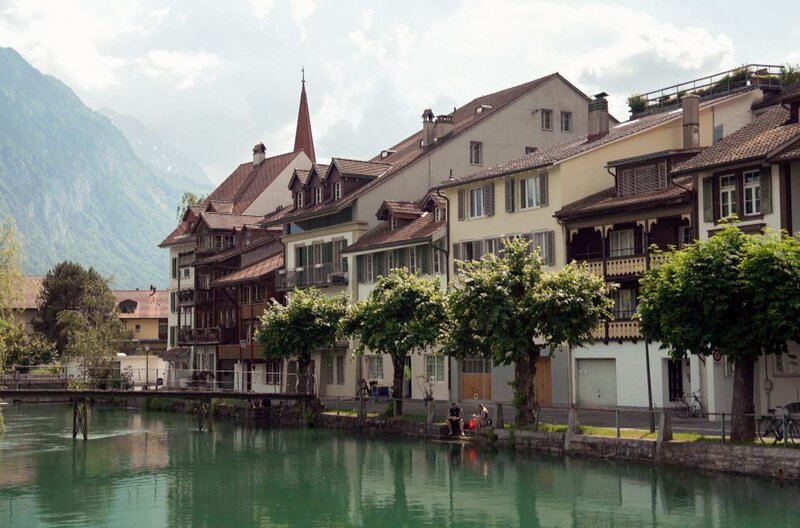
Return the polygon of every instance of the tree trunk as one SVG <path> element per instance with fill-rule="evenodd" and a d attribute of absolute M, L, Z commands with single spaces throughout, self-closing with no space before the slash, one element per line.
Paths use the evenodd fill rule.
<path fill-rule="evenodd" d="M 517 413 L 516 418 L 517 425 L 529 425 L 535 422 L 536 397 L 534 380 L 536 371 L 536 363 L 540 353 L 539 348 L 528 351 L 527 355 L 518 360 L 515 364 L 514 401 Z"/>
<path fill-rule="evenodd" d="M 733 390 L 731 440 L 735 442 L 749 442 L 755 440 L 755 417 L 742 415 L 754 415 L 754 375 L 755 359 L 751 358 L 741 359 L 735 362 L 735 368 Z"/>
<path fill-rule="evenodd" d="M 391 355 L 394 373 L 393 374 L 393 379 L 392 396 L 395 400 L 394 403 L 397 416 L 402 415 L 402 407 L 403 387 L 405 360 L 405 356 L 401 356 Z"/>
<path fill-rule="evenodd" d="M 310 378 L 308 370 L 310 363 L 310 355 L 305 354 L 298 357 L 297 378 L 297 391 L 301 394 L 313 394 L 313 387 L 310 383 Z"/>

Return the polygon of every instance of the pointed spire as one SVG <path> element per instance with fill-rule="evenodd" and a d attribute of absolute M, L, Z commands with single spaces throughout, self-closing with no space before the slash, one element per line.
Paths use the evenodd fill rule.
<path fill-rule="evenodd" d="M 302 150 L 308 155 L 312 162 L 316 162 L 314 146 L 306 93 L 305 88 L 304 68 L 302 68 L 302 85 L 300 103 L 297 122 L 294 149 L 295 152 Z"/>

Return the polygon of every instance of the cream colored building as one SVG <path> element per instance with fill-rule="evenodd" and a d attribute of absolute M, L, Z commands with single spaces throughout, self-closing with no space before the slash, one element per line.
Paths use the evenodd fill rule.
<path fill-rule="evenodd" d="M 574 258 L 582 259 L 568 253 L 568 246 L 577 231 L 562 224 L 554 215 L 568 205 L 573 205 L 614 188 L 615 178 L 608 164 L 616 160 L 633 160 L 641 156 L 687 149 L 694 153 L 751 122 L 751 107 L 762 100 L 765 92 L 755 85 L 701 101 L 692 115 L 695 122 L 687 123 L 682 106 L 650 111 L 623 123 L 615 124 L 609 120 L 603 93 L 582 110 L 589 124 L 589 133 L 439 185 L 453 206 L 449 210 L 451 261 L 475 259 L 488 252 L 498 252 L 502 237 L 519 236 L 532 241 L 532 246 L 541 250 L 546 272 L 556 270 Z M 566 353 L 560 350 L 543 361 L 537 374 L 537 386 L 541 404 L 566 405 L 568 368 L 577 382 L 590 372 L 577 367 L 587 360 L 607 359 L 597 376 L 602 377 L 603 397 L 593 399 L 600 405 L 647 406 L 647 383 L 630 383 L 629 372 L 645 373 L 643 344 L 632 341 L 638 337 L 638 326 L 633 335 L 605 340 L 574 351 L 572 365 L 568 366 Z M 466 392 L 474 392 L 478 399 L 509 400 L 512 394 L 508 384 L 513 378 L 513 370 L 507 367 L 494 368 L 478 365 L 462 365 L 460 374 L 465 378 L 458 390 L 464 398 Z M 660 384 L 666 357 L 656 346 L 651 346 L 651 367 Z M 484 376 L 478 391 L 466 390 L 464 383 L 472 383 L 476 369 Z M 660 385 L 656 405 L 666 405 L 666 392 Z M 587 394 L 595 389 L 588 378 L 583 403 L 592 401 Z M 599 226 L 603 237 L 608 237 L 614 222 L 607 226 Z M 648 218 L 629 220 L 649 227 Z M 683 102 L 695 104 L 698 98 L 686 97 Z"/>
<path fill-rule="evenodd" d="M 282 281 L 285 290 L 312 285 L 325 288 L 329 294 L 344 294 L 356 302 L 367 290 L 359 286 L 353 275 L 355 261 L 342 251 L 379 223 L 374 214 L 386 200 L 411 201 L 426 195 L 431 187 L 450 177 L 459 178 L 481 169 L 569 139 L 585 135 L 588 124 L 585 108 L 589 98 L 556 73 L 518 86 L 476 98 L 451 112 L 437 115 L 428 108 L 423 113 L 421 130 L 368 161 L 333 158 L 330 165 L 316 165 L 310 170 L 297 170 L 291 181 L 292 205 L 269 215 L 264 222 L 265 226 L 283 226 L 286 268 Z M 333 362 L 344 361 L 344 383 L 324 384 L 322 368 L 327 369 L 327 360 L 319 353 L 314 356 L 316 377 L 321 394 L 327 396 L 352 396 L 355 392 L 356 382 L 364 376 L 364 365 L 351 360 L 351 353 L 343 348 L 335 353 Z M 421 373 L 412 364 L 412 379 Z"/>

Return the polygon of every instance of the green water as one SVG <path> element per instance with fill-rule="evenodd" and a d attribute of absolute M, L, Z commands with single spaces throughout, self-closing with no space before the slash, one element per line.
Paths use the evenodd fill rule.
<path fill-rule="evenodd" d="M 66 407 L 4 407 L 5 431 L 0 437 L 0 527 L 69 526 L 157 527 L 166 526 L 224 527 L 311 526 L 551 526 L 800 527 L 800 488 L 760 480 L 643 466 L 486 452 L 458 445 L 409 441 L 375 441 L 319 430 L 249 430 L 218 422 L 213 433 L 197 432 L 191 416 L 121 410 L 91 409 L 89 442 L 71 439 L 71 410 Z"/>

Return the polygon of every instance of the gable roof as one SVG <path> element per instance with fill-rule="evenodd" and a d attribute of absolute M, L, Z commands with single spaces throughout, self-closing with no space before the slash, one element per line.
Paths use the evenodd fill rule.
<path fill-rule="evenodd" d="M 296 210 L 292 207 L 288 210 L 272 215 L 263 224 L 271 225 L 310 218 L 339 211 L 349 206 L 357 199 L 412 164 L 428 156 L 439 147 L 455 137 L 497 114 L 501 110 L 535 89 L 554 79 L 560 79 L 589 102 L 589 98 L 563 77 L 558 72 L 509 88 L 473 99 L 447 115 L 453 118 L 454 124 L 453 130 L 448 136 L 428 147 L 421 147 L 422 129 L 388 149 L 394 152 L 389 157 L 383 157 L 380 153 L 367 162 L 340 158 L 334 158 L 331 163 L 332 167 L 335 161 L 363 163 L 380 163 L 385 169 L 382 173 L 373 176 L 372 180 L 336 201 L 329 201 Z M 477 114 L 476 109 L 481 106 L 490 108 Z M 354 165 L 347 165 L 343 170 L 354 170 Z M 352 172 L 348 175 L 360 175 Z"/>
<path fill-rule="evenodd" d="M 257 215 L 223 214 L 211 212 L 203 212 L 192 227 L 192 232 L 196 231 L 198 227 L 201 223 L 205 223 L 211 230 L 223 230 L 230 231 L 237 227 L 240 227 L 246 224 L 256 224 L 262 220 L 264 216 Z"/>
<path fill-rule="evenodd" d="M 282 268 L 284 261 L 283 252 L 280 252 L 265 259 L 243 268 L 218 279 L 213 282 L 211 286 L 228 286 L 244 282 L 248 282 L 265 276 Z"/>
<path fill-rule="evenodd" d="M 41 291 L 44 278 L 44 276 L 23 276 L 21 279 L 21 283 L 22 295 L 17 299 L 13 301 L 11 308 L 18 310 L 38 310 L 38 298 Z"/>
<path fill-rule="evenodd" d="M 113 290 L 113 294 L 117 299 L 118 304 L 128 300 L 132 301 L 136 303 L 136 307 L 134 313 L 119 313 L 119 319 L 166 319 L 168 316 L 168 306 L 169 298 L 167 290 L 157 290 L 154 292 L 151 290 Z"/>
<path fill-rule="evenodd" d="M 642 116 L 610 127 L 608 134 L 589 142 L 588 135 L 578 136 L 568 141 L 543 147 L 534 152 L 512 160 L 495 165 L 469 175 L 446 182 L 434 188 L 444 189 L 495 178 L 524 171 L 548 167 L 574 157 L 664 124 L 682 118 L 682 109 L 679 108 L 671 111 Z M 738 93 L 729 96 L 717 98 L 700 104 L 700 110 L 745 94 Z"/>
<path fill-rule="evenodd" d="M 373 178 L 377 178 L 391 168 L 392 164 L 387 162 L 370 160 L 371 161 L 349 159 L 345 158 L 332 158 L 331 163 L 325 175 L 326 180 L 334 166 L 344 176 Z"/>
<path fill-rule="evenodd" d="M 375 216 L 380 219 L 386 219 L 389 212 L 394 215 L 407 216 L 420 216 L 423 212 L 420 206 L 417 202 L 388 200 L 383 202 Z"/>
<path fill-rule="evenodd" d="M 755 121 L 743 127 L 691 159 L 677 165 L 673 170 L 672 174 L 683 174 L 716 168 L 735 163 L 763 160 L 767 160 L 771 154 L 781 154 L 776 149 L 782 150 L 800 139 L 800 123 L 794 122 L 789 122 L 790 110 L 782 106 L 773 106 L 763 114 L 757 117 Z"/>
<path fill-rule="evenodd" d="M 420 217 L 397 229 L 391 231 L 389 223 L 385 221 L 368 231 L 355 242 L 343 250 L 342 253 L 351 253 L 373 249 L 405 245 L 418 241 L 422 242 L 430 240 L 433 234 L 439 230 L 445 228 L 445 221 L 435 222 L 433 213 L 424 212 Z"/>

